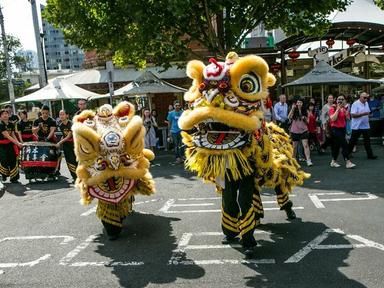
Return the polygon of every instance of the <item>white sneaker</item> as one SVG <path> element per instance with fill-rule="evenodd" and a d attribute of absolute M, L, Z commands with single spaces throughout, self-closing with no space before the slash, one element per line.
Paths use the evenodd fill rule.
<path fill-rule="evenodd" d="M 311 160 L 309 160 L 311 159 L 307 160 L 307 166 L 313 166 L 313 164 Z"/>
<path fill-rule="evenodd" d="M 351 169 L 357 166 L 353 163 L 349 161 L 349 162 L 346 163 L 346 167 L 347 169 Z"/>
<path fill-rule="evenodd" d="M 341 166 L 341 165 L 334 161 L 333 160 L 330 164 L 330 167 L 337 168 Z"/>

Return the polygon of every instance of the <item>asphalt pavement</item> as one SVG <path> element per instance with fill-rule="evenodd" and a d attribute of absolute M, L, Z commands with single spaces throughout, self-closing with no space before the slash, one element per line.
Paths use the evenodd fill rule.
<path fill-rule="evenodd" d="M 95 202 L 85 208 L 79 204 L 80 194 L 72 184 L 68 170 L 63 162 L 59 180 L 45 183 L 29 183 L 21 175 L 21 184 L 4 183 L 5 191 L 0 200 L 0 287 L 219 287 L 362 287 L 379 288 L 384 287 L 384 228 L 383 224 L 384 208 L 384 147 L 375 145 L 373 149 L 380 159 L 367 161 L 362 146 L 354 156 L 353 160 L 357 165 L 356 169 L 329 168 L 330 155 L 313 156 L 314 167 L 303 167 L 313 175 L 302 187 L 296 188 L 291 196 L 298 219 L 288 221 L 284 212 L 279 211 L 273 191 L 264 189 L 262 197 L 266 215 L 254 235 L 259 244 L 252 259 L 245 259 L 238 244 L 222 245 L 220 223 L 220 195 L 215 194 L 213 186 L 204 184 L 191 173 L 184 170 L 182 164 L 174 164 L 172 154 L 160 153 L 151 169 L 156 182 L 157 193 L 150 197 L 136 197 L 135 212 L 126 219 L 121 237 L 116 241 L 109 241 L 103 231 L 102 225 L 95 215 Z"/>

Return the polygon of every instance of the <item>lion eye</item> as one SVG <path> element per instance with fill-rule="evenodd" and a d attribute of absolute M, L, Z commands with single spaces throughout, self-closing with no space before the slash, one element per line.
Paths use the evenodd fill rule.
<path fill-rule="evenodd" d="M 256 93 L 260 91 L 260 81 L 258 77 L 254 74 L 246 74 L 242 76 L 240 80 L 239 87 L 240 89 L 243 93 L 252 94 Z"/>
<path fill-rule="evenodd" d="M 85 154 L 90 154 L 90 150 L 84 145 L 80 145 L 80 150 Z"/>

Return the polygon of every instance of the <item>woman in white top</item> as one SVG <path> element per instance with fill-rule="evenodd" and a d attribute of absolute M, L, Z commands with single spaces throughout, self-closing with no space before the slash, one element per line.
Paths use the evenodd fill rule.
<path fill-rule="evenodd" d="M 308 143 L 309 134 L 308 131 L 308 121 L 307 110 L 303 106 L 303 100 L 297 100 L 295 104 L 294 102 L 288 116 L 288 118 L 292 121 L 290 129 L 292 141 L 293 141 L 293 156 L 296 157 L 296 151 L 300 140 L 304 148 L 304 152 L 307 162 L 307 166 L 312 166 L 313 164 L 310 157 L 310 151 Z"/>
<path fill-rule="evenodd" d="M 142 117 L 144 126 L 146 130 L 145 135 L 145 148 L 153 150 L 155 149 L 157 139 L 156 138 L 156 134 L 155 127 L 157 128 L 158 126 L 155 119 L 151 114 L 150 110 L 148 108 L 144 108 L 143 111 Z"/>

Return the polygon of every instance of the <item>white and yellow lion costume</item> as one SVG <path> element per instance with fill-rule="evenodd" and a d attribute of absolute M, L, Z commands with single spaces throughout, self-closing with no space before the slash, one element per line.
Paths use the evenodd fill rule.
<path fill-rule="evenodd" d="M 155 190 L 152 177 L 148 170 L 150 162 L 154 157 L 153 152 L 144 148 L 144 138 L 145 130 L 141 118 L 135 115 L 134 106 L 128 102 L 122 102 L 113 109 L 109 104 L 101 106 L 96 114 L 90 110 L 84 111 L 74 118 L 73 132 L 75 147 L 75 153 L 79 164 L 77 168 L 77 185 L 80 189 L 82 197 L 82 204 L 86 205 L 90 203 L 93 198 L 98 198 L 97 216 L 101 219 L 109 234 L 118 234 L 122 226 L 122 221 L 132 210 L 133 199 L 135 194 L 151 195 Z"/>
<path fill-rule="evenodd" d="M 293 149 L 291 145 L 289 136 L 279 127 L 271 123 L 266 124 L 263 118 L 263 101 L 268 95 L 267 88 L 275 85 L 275 77 L 269 72 L 267 63 L 260 57 L 253 55 L 239 57 L 236 53 L 232 52 L 227 55 L 225 62 L 219 62 L 214 59 L 210 59 L 211 64 L 207 66 L 200 61 L 194 60 L 189 62 L 187 66 L 187 74 L 193 81 L 192 85 L 183 98 L 189 103 L 190 110 L 185 110 L 179 120 L 179 126 L 183 130 L 182 135 L 186 148 L 186 167 L 205 180 L 216 184 L 217 190 L 223 193 L 223 200 L 222 219 L 222 227 L 225 234 L 230 238 L 238 237 L 245 238 L 246 234 L 252 233 L 263 214 L 263 210 L 259 192 L 262 186 L 275 188 L 280 206 L 284 209 L 293 207 L 288 195 L 295 185 L 301 185 L 304 179 L 310 176 L 301 170 L 297 162 L 292 156 Z M 253 190 L 243 206 L 240 202 L 240 207 L 236 208 L 237 203 L 228 204 L 224 197 L 227 183 L 232 190 L 241 190 L 241 182 L 250 179 Z M 256 244 L 250 240 L 242 246 L 248 248 Z M 232 197 L 233 202 L 237 201 Z"/>

